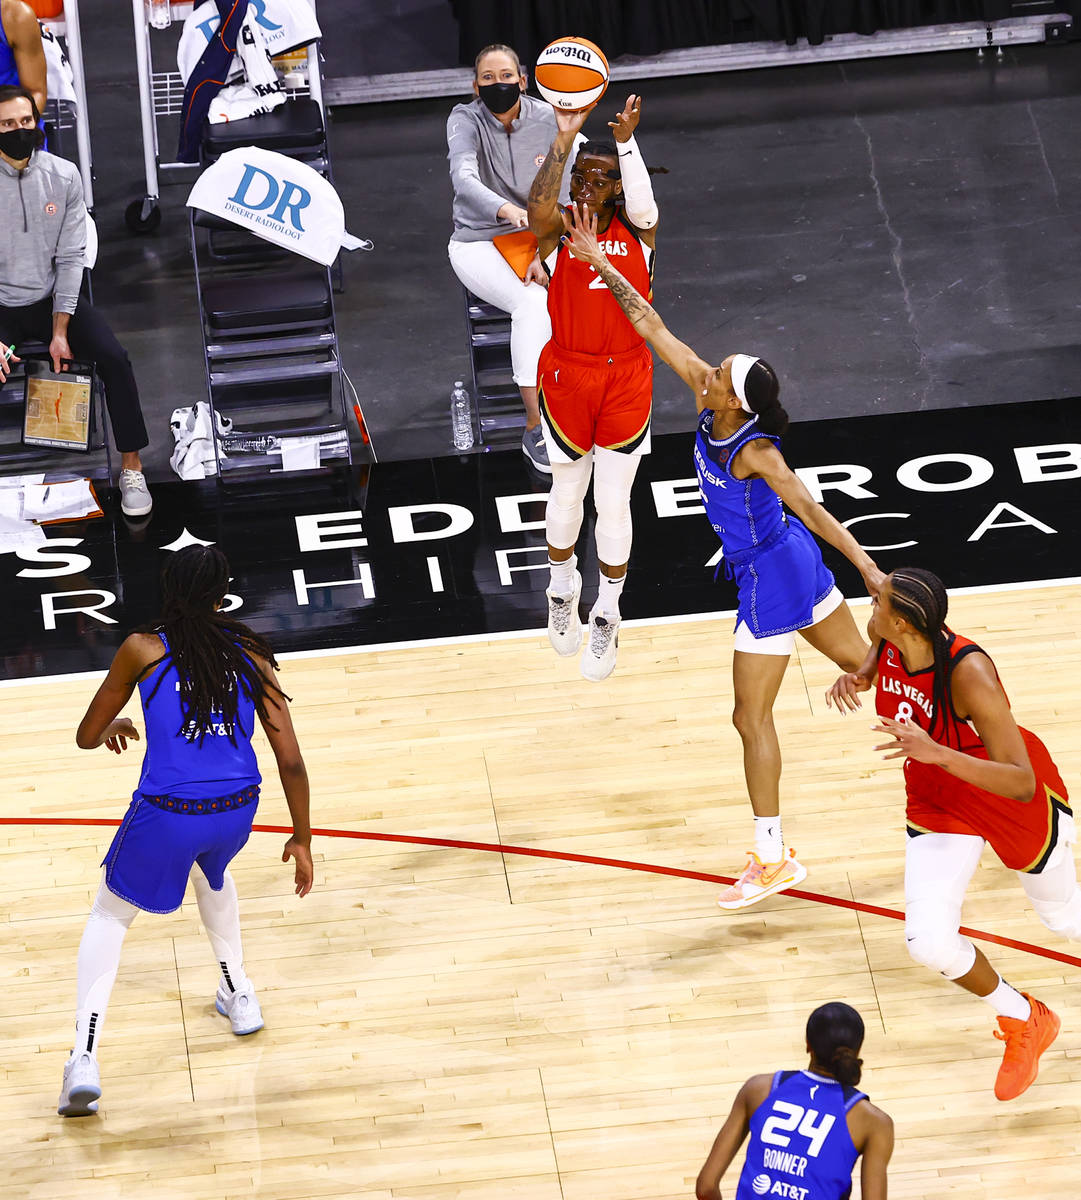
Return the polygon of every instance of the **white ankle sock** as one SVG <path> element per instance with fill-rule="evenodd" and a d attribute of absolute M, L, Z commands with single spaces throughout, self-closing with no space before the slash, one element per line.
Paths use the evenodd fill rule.
<path fill-rule="evenodd" d="M 573 554 L 563 562 L 555 562 L 549 558 L 550 578 L 550 584 L 549 589 L 553 595 L 568 598 L 574 594 L 575 586 L 575 572 L 577 568 L 577 556 Z"/>
<path fill-rule="evenodd" d="M 784 846 L 780 815 L 764 817 L 754 816 L 755 842 L 755 852 L 762 861 L 772 863 L 781 861 L 784 857 Z"/>
<path fill-rule="evenodd" d="M 599 577 L 599 586 L 598 597 L 591 614 L 591 618 L 600 615 L 611 621 L 620 620 L 619 601 L 626 579 L 626 574 L 616 579 L 611 578 L 600 572 Z"/>
<path fill-rule="evenodd" d="M 988 1004 L 1001 1016 L 1027 1021 L 1031 1014 L 1031 1006 L 1028 1000 L 1019 992 L 1000 977 L 997 987 L 988 995 L 981 997 Z"/>

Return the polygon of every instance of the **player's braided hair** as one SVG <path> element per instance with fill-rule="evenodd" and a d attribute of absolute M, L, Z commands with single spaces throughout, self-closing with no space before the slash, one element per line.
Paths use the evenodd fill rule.
<path fill-rule="evenodd" d="M 858 1084 L 861 1076 L 862 1060 L 857 1056 L 864 1037 L 864 1024 L 857 1010 L 842 1002 L 831 1002 L 816 1009 L 809 1017 L 806 1028 L 806 1039 L 816 1065 L 826 1070 L 840 1082 L 854 1086 Z"/>
<path fill-rule="evenodd" d="M 949 725 L 947 718 L 949 702 L 948 684 L 949 668 L 948 640 L 950 632 L 945 623 L 948 607 L 948 596 L 942 581 L 931 572 L 921 568 L 901 568 L 893 571 L 889 578 L 892 607 L 918 632 L 931 642 L 934 659 L 930 734 L 933 738 L 939 725 L 948 731 Z"/>
<path fill-rule="evenodd" d="M 268 689 L 284 696 L 282 691 L 264 678 L 250 656 L 257 655 L 276 669 L 277 663 L 269 644 L 246 625 L 217 611 L 216 606 L 227 593 L 230 575 L 226 556 L 214 546 L 192 545 L 169 555 L 161 573 L 161 608 L 158 620 L 139 629 L 139 633 L 165 633 L 170 648 L 152 666 L 171 658 L 180 680 L 181 732 L 190 741 L 201 741 L 214 725 L 222 723 L 231 742 L 236 745 L 235 732 L 240 691 L 252 699 L 260 716 L 266 718 L 266 697 Z M 165 676 L 163 671 L 147 699 L 152 699 Z"/>

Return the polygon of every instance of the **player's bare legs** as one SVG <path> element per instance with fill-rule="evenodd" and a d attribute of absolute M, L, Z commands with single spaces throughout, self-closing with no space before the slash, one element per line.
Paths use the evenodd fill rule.
<path fill-rule="evenodd" d="M 843 603 L 820 622 L 798 631 L 809 644 L 836 664 L 846 673 L 857 671 L 862 664 L 868 652 L 868 644 L 860 632 L 848 604 Z"/>
<path fill-rule="evenodd" d="M 750 852 L 747 865 L 735 883 L 724 891 L 718 901 L 722 908 L 738 910 L 800 882 L 806 877 L 806 869 L 795 860 L 793 853 L 785 854 L 780 822 L 779 785 L 781 770 L 780 748 L 773 717 L 773 708 L 790 656 L 784 654 L 750 653 L 736 649 L 733 654 L 733 679 L 735 698 L 733 722 L 743 742 L 744 770 L 755 823 L 755 849 Z"/>

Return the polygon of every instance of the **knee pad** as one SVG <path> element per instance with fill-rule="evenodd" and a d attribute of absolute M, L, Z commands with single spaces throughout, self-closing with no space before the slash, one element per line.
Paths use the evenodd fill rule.
<path fill-rule="evenodd" d="M 1041 900 L 1030 898 L 1033 907 L 1043 924 L 1050 930 L 1070 940 L 1081 941 L 1081 889 L 1075 887 L 1071 897 L 1066 902 Z"/>
<path fill-rule="evenodd" d="M 546 538 L 549 545 L 562 549 L 574 546 L 581 528 L 584 512 L 584 497 L 587 490 L 590 476 L 590 462 L 584 459 L 572 464 L 553 463 L 552 487 L 549 494 L 545 512 Z"/>
<path fill-rule="evenodd" d="M 597 514 L 595 535 L 598 557 L 600 561 L 613 566 L 618 566 L 629 561 L 633 535 L 629 489 L 603 482 L 594 478 L 594 496 Z"/>
<path fill-rule="evenodd" d="M 955 929 L 930 929 L 914 930 L 906 923 L 906 944 L 911 959 L 953 981 L 968 973 L 975 963 L 976 954 L 974 945 Z"/>

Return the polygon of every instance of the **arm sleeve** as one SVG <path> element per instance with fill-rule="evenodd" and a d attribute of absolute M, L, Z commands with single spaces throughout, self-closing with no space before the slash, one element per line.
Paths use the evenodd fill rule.
<path fill-rule="evenodd" d="M 654 197 L 649 175 L 636 141 L 633 135 L 627 142 L 617 146 L 627 217 L 636 228 L 646 230 L 651 228 L 658 222 L 659 214 Z"/>
<path fill-rule="evenodd" d="M 86 222 L 87 212 L 83 199 L 81 181 L 74 172 L 68 180 L 65 201 L 65 210 L 54 259 L 56 278 L 54 286 L 53 311 L 73 314 L 76 310 L 85 262 L 86 242 Z"/>
<path fill-rule="evenodd" d="M 452 184 L 459 209 L 465 218 L 476 220 L 478 224 L 495 224 L 498 211 L 508 201 L 481 182 L 478 167 L 478 155 L 481 151 L 476 131 L 470 122 L 459 114 L 452 112 L 447 125 L 448 156 Z"/>

